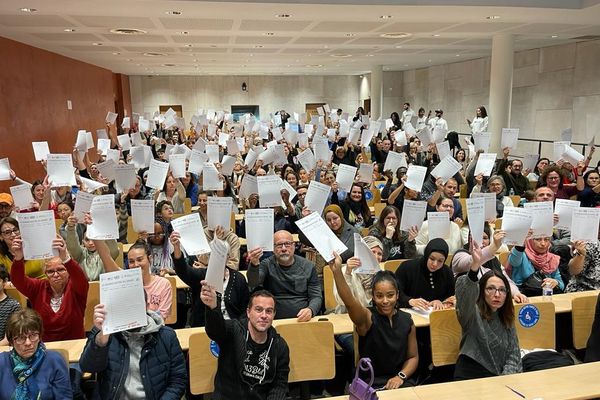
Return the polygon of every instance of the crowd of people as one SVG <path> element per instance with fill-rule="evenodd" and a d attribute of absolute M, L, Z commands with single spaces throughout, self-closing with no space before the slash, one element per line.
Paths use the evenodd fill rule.
<path fill-rule="evenodd" d="M 576 198 L 582 207 L 600 207 L 600 173 L 590 165 L 593 151 L 578 163 L 540 158 L 530 171 L 520 158 L 511 157 L 511 148 L 503 148 L 490 174 L 474 173 L 481 153 L 468 140 L 463 148 L 439 108 L 433 117 L 422 108 L 415 113 L 407 102 L 401 113 L 393 112 L 388 120 L 372 121 L 360 106 L 354 115 L 324 107 L 305 124 L 305 114 L 293 116 L 282 110 L 263 120 L 249 114 L 239 116 L 211 111 L 194 116 L 188 125 L 173 115 L 132 115 L 123 126 L 107 122 L 106 135 L 119 155 L 117 164 L 136 165 L 135 182 L 123 189 L 106 172 L 108 151 L 92 154 L 75 146 L 72 156 L 78 185 L 56 187 L 48 175 L 30 184 L 32 202 L 19 208 L 10 194 L 0 193 L 0 344 L 12 346 L 10 351 L 0 354 L 0 398 L 45 399 L 84 398 L 80 383 L 57 353 L 46 349 L 44 342 L 88 338 L 75 371 L 97 373 L 96 396 L 103 399 L 181 399 L 190 385 L 185 359 L 173 328 L 202 327 L 220 349 L 213 399 L 287 399 L 290 364 L 289 346 L 272 325 L 275 318 L 293 318 L 302 323 L 326 312 L 348 313 L 358 336 L 357 350 L 351 334 L 335 336 L 340 348 L 353 360 L 355 355 L 371 358 L 377 389 L 393 389 L 422 383 L 430 362 L 427 345 L 418 336 L 408 308 L 426 312 L 455 308 L 462 328 L 461 347 L 454 374 L 456 380 L 511 374 L 524 371 L 514 321 L 514 303 L 525 303 L 548 287 L 558 293 L 600 289 L 600 248 L 597 241 L 572 240 L 568 229 L 554 229 L 551 237 L 528 234 L 523 243 L 508 247 L 504 242 L 507 233 L 496 223 L 508 207 L 522 207 L 527 203 Z M 94 306 L 92 331 L 83 331 L 89 282 L 98 280 L 101 274 L 121 270 L 119 242 L 127 244 L 135 200 L 155 201 L 153 231 L 140 231 L 124 256 L 124 268 L 140 268 L 147 312 L 146 326 L 111 334 L 103 333 L 108 310 L 102 303 Z M 282 181 L 281 204 L 274 209 L 273 251 L 247 247 L 239 240 L 254 235 L 243 218 L 230 226 L 209 226 L 209 198 L 230 198 L 239 214 L 261 206 L 258 188 L 247 183 L 272 174 Z M 172 220 L 190 211 L 186 204 L 198 213 L 206 239 L 224 244 L 227 253 L 222 294 L 206 281 L 210 254 L 188 255 Z M 60 221 L 52 246 L 57 256 L 45 259 L 24 259 L 24 241 L 33 239 L 20 234 L 19 215 L 48 210 Z M 171 169 L 160 188 L 148 186 L 150 159 L 167 163 L 172 154 L 185 154 L 188 168 L 195 153 L 205 153 L 216 168 L 222 189 L 206 190 L 205 174 L 188 170 L 179 179 Z M 94 221 L 89 211 L 77 219 L 75 205 L 81 193 L 113 195 L 119 238 L 104 240 L 87 236 Z M 296 223 L 317 211 L 329 230 L 348 249 L 338 254 L 319 254 L 314 244 Z M 472 239 L 469 218 L 460 196 L 490 192 L 494 199 L 495 215 L 484 222 L 482 242 Z M 424 203 L 427 211 L 446 214 L 450 227 L 440 236 L 427 219 L 418 225 L 402 227 L 403 212 L 413 200 Z M 395 273 L 383 270 L 366 274 L 359 268 L 367 261 L 354 250 L 358 234 L 378 262 L 402 260 Z M 461 168 L 447 180 L 430 174 L 441 161 L 437 143 L 450 142 L 450 155 Z M 474 136 L 488 130 L 488 114 L 480 105 L 466 127 Z M 335 309 L 324 309 L 323 268 L 333 271 Z M 315 181 L 329 190 L 323 210 L 315 210 L 307 200 Z M 406 186 L 412 166 L 424 167 L 427 173 L 420 189 Z M 177 275 L 189 288 L 174 304 L 169 275 Z M 30 308 L 24 309 L 4 291 L 14 287 L 28 299 Z M 598 316 L 590 340 L 589 355 L 598 354 Z M 355 180 L 346 186 L 338 179 L 348 167 L 355 167 Z M 177 322 L 171 326 L 164 325 L 176 306 Z M 399 155 L 403 161 L 386 170 L 387 161 Z M 135 153 L 147 151 L 150 157 L 141 163 Z M 498 253 L 510 254 L 504 266 L 498 259 Z M 382 205 L 376 214 L 370 206 L 375 199 Z M 28 183 L 9 171 L 15 184 Z M 134 146 L 124 150 L 123 138 Z"/>

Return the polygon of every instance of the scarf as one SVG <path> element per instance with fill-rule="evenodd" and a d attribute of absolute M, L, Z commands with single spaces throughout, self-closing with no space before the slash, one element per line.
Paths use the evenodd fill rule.
<path fill-rule="evenodd" d="M 332 204 L 331 204 L 324 209 L 323 215 L 325 216 L 330 212 L 332 212 L 336 214 L 341 220 L 341 224 L 339 229 L 334 231 L 332 230 L 336 235 L 336 236 L 340 237 L 343 232 L 345 223 L 345 219 L 343 215 L 343 213 L 341 209 L 338 205 Z"/>
<path fill-rule="evenodd" d="M 45 345 L 40 342 L 33 356 L 25 360 L 18 355 L 14 348 L 10 351 L 10 356 L 13 367 L 13 375 L 18 383 L 11 399 L 14 400 L 29 400 L 40 399 L 41 395 L 35 378 L 31 378 L 38 370 L 45 359 L 46 351 Z"/>
<path fill-rule="evenodd" d="M 528 239 L 525 244 L 525 252 L 528 258 L 531 262 L 535 268 L 540 270 L 546 274 L 550 274 L 554 272 L 558 267 L 560 259 L 558 255 L 553 254 L 548 251 L 542 254 L 536 252 L 533 248 L 531 244 L 532 239 Z"/>

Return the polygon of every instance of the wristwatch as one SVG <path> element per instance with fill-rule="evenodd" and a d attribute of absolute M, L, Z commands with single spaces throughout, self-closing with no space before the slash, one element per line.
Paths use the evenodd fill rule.
<path fill-rule="evenodd" d="M 404 381 L 406 381 L 407 377 L 406 375 L 403 371 L 399 371 L 401 372 L 398 372 L 397 376 L 401 378 Z"/>

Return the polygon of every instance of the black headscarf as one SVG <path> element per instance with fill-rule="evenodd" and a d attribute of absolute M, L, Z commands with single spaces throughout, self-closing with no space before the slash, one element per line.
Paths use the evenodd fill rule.
<path fill-rule="evenodd" d="M 426 264 L 429 257 L 430 257 L 431 253 L 435 252 L 443 254 L 446 259 L 449 253 L 449 248 L 447 243 L 444 239 L 436 238 L 429 241 L 424 250 L 424 254 L 421 260 L 422 267 L 426 268 Z"/>

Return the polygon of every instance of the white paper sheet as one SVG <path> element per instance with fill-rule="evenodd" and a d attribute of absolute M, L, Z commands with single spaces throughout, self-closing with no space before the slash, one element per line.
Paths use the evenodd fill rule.
<path fill-rule="evenodd" d="M 121 154 L 119 150 L 115 149 L 108 149 L 107 152 L 106 159 L 109 160 L 113 160 L 116 165 L 119 162 Z"/>
<path fill-rule="evenodd" d="M 109 139 L 108 135 L 106 131 L 106 129 L 97 129 L 96 132 L 97 138 L 100 139 Z"/>
<path fill-rule="evenodd" d="M 289 198 L 291 202 L 297 195 L 297 194 L 296 190 L 285 180 L 280 181 L 282 182 L 281 188 L 282 190 L 286 190 L 290 195 L 290 197 Z M 285 208 L 286 206 L 282 199 L 281 205 Z"/>
<path fill-rule="evenodd" d="M 450 237 L 450 226 L 449 213 L 446 211 L 442 212 L 427 212 L 429 241 L 435 238 L 442 238 L 444 239 Z"/>
<path fill-rule="evenodd" d="M 485 200 L 485 217 L 486 221 L 493 220 L 497 219 L 496 201 L 496 197 L 494 193 L 472 193 L 470 197 L 473 198 L 483 197 Z"/>
<path fill-rule="evenodd" d="M 485 176 L 490 176 L 494 167 L 496 159 L 497 153 L 480 153 L 475 169 L 474 173 L 475 177 L 481 173 Z"/>
<path fill-rule="evenodd" d="M 149 171 L 146 183 L 146 186 L 152 188 L 159 190 L 162 190 L 168 173 L 169 168 L 169 164 L 165 162 L 152 159 L 150 163 Z"/>
<path fill-rule="evenodd" d="M 425 178 L 427 171 L 426 167 L 414 165 L 410 165 L 407 170 L 407 179 L 405 182 L 405 187 L 420 192 L 422 188 Z"/>
<path fill-rule="evenodd" d="M 569 146 L 566 146 L 562 155 L 561 154 L 561 159 L 570 162 L 573 166 L 577 165 L 579 161 L 585 160 L 585 156 Z"/>
<path fill-rule="evenodd" d="M 531 172 L 533 172 L 537 163 L 539 158 L 539 154 L 533 154 L 527 153 L 529 154 L 526 154 L 523 160 L 523 170 L 527 169 Z"/>
<path fill-rule="evenodd" d="M 47 159 L 47 155 L 50 154 L 49 146 L 47 141 L 42 141 L 44 142 L 32 142 L 32 145 L 34 153 L 35 160 L 38 161 L 46 160 Z"/>
<path fill-rule="evenodd" d="M 400 153 L 392 151 L 389 151 L 384 166 L 383 171 L 391 171 L 395 174 L 398 168 L 403 167 L 408 168 L 405 153 Z"/>
<path fill-rule="evenodd" d="M 561 140 L 571 142 L 572 140 L 572 128 L 566 128 L 561 131 Z"/>
<path fill-rule="evenodd" d="M 461 164 L 450 155 L 447 155 L 433 170 L 430 174 L 437 178 L 441 178 L 445 184 L 449 178 L 453 177 L 461 168 Z"/>
<path fill-rule="evenodd" d="M 105 121 L 106 122 L 110 124 L 114 124 L 118 115 L 119 114 L 114 113 L 109 111 L 106 116 Z"/>
<path fill-rule="evenodd" d="M 203 190 L 223 190 L 223 182 L 219 178 L 219 172 L 215 166 L 210 162 L 205 162 L 203 165 Z"/>
<path fill-rule="evenodd" d="M 188 255 L 196 255 L 208 253 L 211 251 L 209 244 L 206 238 L 202 224 L 198 213 L 193 213 L 175 219 L 171 222 L 173 229 L 180 234 L 180 242 L 185 251 Z"/>
<path fill-rule="evenodd" d="M 519 128 L 502 128 L 501 148 L 503 149 L 507 147 L 513 149 L 517 147 L 517 145 L 519 134 Z"/>
<path fill-rule="evenodd" d="M 406 131 L 398 131 L 394 133 L 394 137 L 396 142 L 396 146 L 405 146 L 408 144 L 407 135 Z"/>
<path fill-rule="evenodd" d="M 207 144 L 205 147 L 205 151 L 208 156 L 211 163 L 216 163 L 220 161 L 219 150 L 219 146 L 217 145 Z"/>
<path fill-rule="evenodd" d="M 114 167 L 116 189 L 117 193 L 122 193 L 127 191 L 130 189 L 135 188 L 137 181 L 136 169 L 134 165 L 128 164 L 119 164 Z"/>
<path fill-rule="evenodd" d="M 54 220 L 54 212 L 50 210 L 27 213 L 18 213 L 17 216 L 21 238 L 23 242 L 23 251 L 25 260 L 29 260 L 46 259 L 58 255 L 58 251 L 52 248 L 52 242 L 56 237 L 56 228 Z"/>
<path fill-rule="evenodd" d="M 21 210 L 30 209 L 31 205 L 34 201 L 31 191 L 31 185 L 27 184 L 22 184 L 10 187 L 11 195 L 12 195 L 15 207 Z"/>
<path fill-rule="evenodd" d="M 491 133 L 487 132 L 477 132 L 473 134 L 473 135 L 475 151 L 482 150 L 486 154 L 489 150 L 490 145 Z"/>
<path fill-rule="evenodd" d="M 122 134 L 124 135 L 119 135 L 117 136 L 118 142 L 121 147 L 121 150 L 124 151 L 129 151 L 131 147 L 131 143 L 130 138 L 128 134 Z"/>
<path fill-rule="evenodd" d="M 106 313 L 106 317 L 103 323 L 103 334 L 110 334 L 144 326 L 148 324 L 146 312 L 146 307 L 141 268 L 133 268 L 124 270 L 100 274 L 100 303 L 105 306 Z"/>
<path fill-rule="evenodd" d="M 357 172 L 357 168 L 349 165 L 343 164 L 339 164 L 337 173 L 336 177 L 336 181 L 338 184 L 338 188 L 347 192 L 350 192 L 353 182 L 354 184 L 354 179 Z"/>
<path fill-rule="evenodd" d="M 231 176 L 233 172 L 233 170 L 235 166 L 236 158 L 228 155 L 224 155 L 221 162 L 221 174 L 225 176 Z"/>
<path fill-rule="evenodd" d="M 83 185 L 82 190 L 88 193 L 92 193 L 101 188 L 107 187 L 109 186 L 100 182 L 82 177 L 80 177 L 81 182 Z"/>
<path fill-rule="evenodd" d="M 404 200 L 403 210 L 401 215 L 400 230 L 407 232 L 411 227 L 416 226 L 419 230 L 425 218 L 427 205 L 427 201 L 422 201 Z"/>
<path fill-rule="evenodd" d="M 9 159 L 7 158 L 3 158 L 5 159 L 0 159 L 0 181 L 3 180 L 11 180 L 10 174 L 10 170 Z"/>
<path fill-rule="evenodd" d="M 316 161 L 315 157 L 310 149 L 307 149 L 302 152 L 298 154 L 297 159 L 298 161 L 304 169 L 308 172 L 309 172 L 315 169 L 316 165 Z"/>
<path fill-rule="evenodd" d="M 363 274 L 374 274 L 380 271 L 379 263 L 371 250 L 361 236 L 357 232 L 354 235 L 354 256 L 358 258 L 361 263 L 360 267 L 356 268 L 353 272 Z"/>
<path fill-rule="evenodd" d="M 141 232 L 154 233 L 154 223 L 155 205 L 154 200 L 141 200 L 131 199 L 131 213 L 133 228 L 134 232 Z"/>
<path fill-rule="evenodd" d="M 260 208 L 275 207 L 280 206 L 282 201 L 280 191 L 282 186 L 282 182 L 280 177 L 276 175 L 267 175 L 265 176 L 258 176 L 257 180 L 259 199 Z"/>
<path fill-rule="evenodd" d="M 242 182 L 240 186 L 239 194 L 240 198 L 244 199 L 248 199 L 251 194 L 258 194 L 258 190 L 257 179 L 256 177 L 248 174 L 245 174 L 242 179 Z"/>
<path fill-rule="evenodd" d="M 553 151 L 554 161 L 558 161 L 566 150 L 566 148 L 570 146 L 570 141 L 555 141 L 553 147 Z"/>
<path fill-rule="evenodd" d="M 320 215 L 323 211 L 328 199 L 329 193 L 331 189 L 329 186 L 316 181 L 310 181 L 308 189 L 305 198 L 304 203 L 307 208 L 312 212 L 316 212 Z"/>
<path fill-rule="evenodd" d="M 598 232 L 600 224 L 600 208 L 594 208 L 582 207 L 580 208 L 573 209 L 572 215 L 571 238 L 570 236 L 571 243 L 580 240 L 594 243 L 598 242 Z"/>
<path fill-rule="evenodd" d="M 77 193 L 74 210 L 73 209 L 73 214 L 77 219 L 79 223 L 83 223 L 85 213 L 90 212 L 91 206 L 95 195 L 82 191 L 78 191 Z"/>
<path fill-rule="evenodd" d="M 528 202 L 524 204 L 524 208 L 531 212 L 532 218 L 531 228 L 533 232 L 532 235 L 533 238 L 546 237 L 551 237 L 553 233 L 553 203 L 549 201 L 550 202 Z"/>
<path fill-rule="evenodd" d="M 107 152 L 110 147 L 111 143 L 110 139 L 104 139 L 100 138 L 102 139 L 98 139 L 97 149 L 101 152 L 102 155 L 106 156 L 107 154 Z"/>
<path fill-rule="evenodd" d="M 274 247 L 273 235 L 274 229 L 274 209 L 248 209 L 245 213 L 247 244 L 247 249 L 250 250 L 260 247 L 265 251 L 273 251 Z"/>
<path fill-rule="evenodd" d="M 502 230 L 504 230 L 506 234 L 504 241 L 507 245 L 514 245 L 523 246 L 531 225 L 532 220 L 532 216 L 528 209 L 514 207 L 505 207 L 502 220 Z"/>
<path fill-rule="evenodd" d="M 111 159 L 107 159 L 107 160 L 103 162 L 96 165 L 97 168 L 101 176 L 105 178 L 110 182 L 116 178 L 115 169 L 118 164 L 116 163 Z"/>
<path fill-rule="evenodd" d="M 571 229 L 572 223 L 572 214 L 573 210 L 580 207 L 580 201 L 560 199 L 556 199 L 554 213 L 558 215 L 559 219 L 556 225 L 556 228 L 568 230 Z"/>
<path fill-rule="evenodd" d="M 202 173 L 203 166 L 205 162 L 208 162 L 208 156 L 204 153 L 196 149 L 192 149 L 191 155 L 189 160 L 188 169 L 189 172 L 199 175 Z"/>
<path fill-rule="evenodd" d="M 357 174 L 357 178 L 359 182 L 370 184 L 372 182 L 373 178 L 374 165 L 373 164 L 361 163 L 358 170 Z"/>
<path fill-rule="evenodd" d="M 469 228 L 472 239 L 474 241 L 480 245 L 482 245 L 483 236 L 485 220 L 485 199 L 481 197 L 474 198 L 470 198 L 466 199 L 467 211 L 469 223 Z"/>
<path fill-rule="evenodd" d="M 48 154 L 47 159 L 47 165 L 48 181 L 51 183 L 52 187 L 67 186 L 72 186 L 76 185 L 76 181 L 74 173 L 74 168 L 72 162 L 71 154 Z"/>
<path fill-rule="evenodd" d="M 221 226 L 227 231 L 231 226 L 231 214 L 233 207 L 233 199 L 230 197 L 219 197 L 211 196 L 207 198 L 208 216 L 208 228 L 213 231 L 217 226 Z"/>
<path fill-rule="evenodd" d="M 327 225 L 318 212 L 312 212 L 311 214 L 295 222 L 298 227 L 311 243 L 312 245 L 327 262 L 331 261 L 334 257 L 333 254 L 334 250 L 337 254 L 341 254 L 348 249 Z"/>
<path fill-rule="evenodd" d="M 95 196 L 91 204 L 90 212 L 93 222 L 92 224 L 88 225 L 87 232 L 87 237 L 91 239 L 103 240 L 112 239 L 119 239 L 118 227 L 115 210 L 114 195 L 103 195 L 99 196 Z"/>
<path fill-rule="evenodd" d="M 442 160 L 448 156 L 452 156 L 452 154 L 450 148 L 449 141 L 445 141 L 437 143 L 436 142 L 436 147 L 439 159 Z"/>
<path fill-rule="evenodd" d="M 227 243 L 215 237 L 210 244 L 211 252 L 209 258 L 205 279 L 209 285 L 215 288 L 216 292 L 223 294 L 224 292 L 224 275 L 228 252 L 228 247 Z"/>
<path fill-rule="evenodd" d="M 433 130 L 432 137 L 434 143 L 439 143 L 443 142 L 446 137 L 447 131 L 448 133 L 447 129 L 439 127 L 435 127 Z"/>
<path fill-rule="evenodd" d="M 185 154 L 172 154 L 169 158 L 169 167 L 175 179 L 185 177 L 186 173 L 185 168 L 186 170 L 186 161 Z"/>

